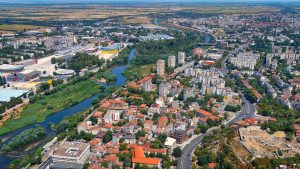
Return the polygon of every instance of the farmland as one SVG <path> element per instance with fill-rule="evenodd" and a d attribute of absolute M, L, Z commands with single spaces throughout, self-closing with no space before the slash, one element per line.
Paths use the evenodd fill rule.
<path fill-rule="evenodd" d="M 0 25 L 0 31 L 6 31 L 11 32 L 18 31 L 27 30 L 31 30 L 36 29 L 43 28 L 45 27 L 31 25 L 27 25 L 15 24 L 2 24 L 4 25 Z"/>

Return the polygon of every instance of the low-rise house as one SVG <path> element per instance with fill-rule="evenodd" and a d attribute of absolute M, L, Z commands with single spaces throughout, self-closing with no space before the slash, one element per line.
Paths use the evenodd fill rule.
<path fill-rule="evenodd" d="M 179 144 L 180 144 L 185 140 L 186 136 L 186 131 L 180 130 L 176 130 L 172 132 L 168 135 L 171 137 L 177 140 L 175 141 Z"/>
<path fill-rule="evenodd" d="M 127 110 L 128 108 L 128 103 L 124 102 L 126 101 L 120 100 L 102 100 L 100 104 L 102 108 L 116 110 Z"/>
<path fill-rule="evenodd" d="M 103 123 L 116 123 L 120 120 L 120 116 L 122 111 L 118 110 L 108 110 L 106 114 L 104 115 L 103 119 Z"/>
<path fill-rule="evenodd" d="M 165 148 L 169 148 L 167 149 L 171 150 L 175 147 L 176 143 L 176 139 L 169 137 L 168 136 L 164 144 Z"/>
<path fill-rule="evenodd" d="M 134 146 L 134 152 L 133 150 L 132 160 L 133 168 L 138 164 L 146 165 L 150 167 L 156 167 L 161 168 L 161 159 L 157 158 L 146 158 L 145 155 L 144 147 L 140 146 Z"/>
<path fill-rule="evenodd" d="M 168 117 L 167 116 L 163 116 L 159 118 L 158 125 L 159 128 L 165 128 L 168 122 Z"/>
<path fill-rule="evenodd" d="M 91 121 L 83 121 L 85 122 L 81 122 L 77 127 L 78 134 L 79 133 L 83 131 L 84 132 L 89 132 L 90 128 L 94 127 L 93 126 Z"/>
<path fill-rule="evenodd" d="M 136 139 L 135 135 L 125 135 L 123 138 L 125 142 L 125 143 L 130 144 L 135 144 L 136 143 Z"/>
<path fill-rule="evenodd" d="M 209 112 L 206 111 L 202 109 L 200 109 L 197 111 L 197 115 L 195 116 L 205 118 L 209 119 L 207 118 L 209 118 L 213 120 L 216 120 L 217 118 L 217 117 L 213 115 Z"/>
<path fill-rule="evenodd" d="M 144 123 L 144 130 L 149 131 L 151 131 L 153 128 L 153 121 L 151 120 L 148 120 L 144 121 L 143 125 Z"/>

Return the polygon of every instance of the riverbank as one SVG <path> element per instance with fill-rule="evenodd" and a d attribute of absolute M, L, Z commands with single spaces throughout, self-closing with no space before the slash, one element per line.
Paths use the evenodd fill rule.
<path fill-rule="evenodd" d="M 0 129 L 0 136 L 4 134 L 25 126 L 39 122 L 44 121 L 46 117 L 47 117 L 58 111 L 71 106 L 79 102 L 96 94 L 99 90 L 99 85 L 96 84 L 89 80 L 85 80 L 87 81 L 82 81 L 66 87 L 65 89 L 57 92 L 53 94 L 49 95 L 42 96 L 42 98 L 33 103 L 26 106 L 23 111 L 20 117 L 16 119 L 12 118 L 7 121 Z"/>
<path fill-rule="evenodd" d="M 8 133 L 1 136 L 0 137 L 3 141 L 0 145 L 5 144 L 15 136 L 25 130 L 30 128 L 34 128 L 36 124 L 37 125 L 42 126 L 45 130 L 47 139 L 39 144 L 33 147 L 27 152 L 23 152 L 21 156 L 18 154 L 0 154 L 0 168 L 7 168 L 8 166 L 13 160 L 22 158 L 24 156 L 28 156 L 34 152 L 39 147 L 44 145 L 47 141 L 54 137 L 55 133 L 52 129 L 49 124 L 57 124 L 63 120 L 66 117 L 70 116 L 84 112 L 89 109 L 93 105 L 93 101 L 98 98 L 100 94 L 97 94 L 93 96 L 81 101 L 76 104 L 54 113 L 46 118 L 45 120 L 40 122 L 25 126 L 21 128 L 12 131 Z M 100 83 L 106 90 L 112 87 L 122 86 L 122 85 L 126 84 L 127 79 L 122 75 L 127 69 L 130 64 L 130 62 L 135 56 L 135 50 L 136 49 L 132 48 L 128 56 L 128 62 L 124 64 L 113 66 L 115 68 L 107 69 L 110 71 L 117 77 L 116 81 L 112 84 L 108 84 Z M 90 91 L 91 90 L 88 86 L 84 86 L 85 89 Z M 95 85 L 99 87 L 99 83 Z M 78 96 L 81 98 L 83 96 Z M 96 84 L 93 81 L 94 85 Z"/>

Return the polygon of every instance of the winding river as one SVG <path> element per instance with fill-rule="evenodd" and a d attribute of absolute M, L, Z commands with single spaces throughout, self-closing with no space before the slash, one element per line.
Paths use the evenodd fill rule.
<path fill-rule="evenodd" d="M 64 117 L 72 115 L 79 113 L 92 106 L 92 101 L 100 95 L 98 94 L 95 95 L 82 101 L 75 105 L 65 109 L 57 112 L 48 117 L 42 122 L 26 126 L 8 133 L 1 136 L 0 137 L 1 140 L 5 140 L 4 142 L 0 144 L 0 148 L 4 143 L 6 143 L 14 137 L 20 133 L 26 130 L 34 127 L 37 125 L 39 125 L 45 129 L 46 133 L 47 136 L 55 134 L 53 130 L 51 128 L 49 124 L 56 124 L 63 120 Z M 112 71 L 112 72 L 117 78 L 117 80 L 112 84 L 104 84 L 103 87 L 108 88 L 112 86 L 121 86 L 125 84 L 127 80 L 126 77 L 124 77 L 122 73 L 126 71 L 127 67 L 130 65 L 130 61 L 134 58 L 135 54 L 135 50 L 133 47 L 130 51 L 128 58 L 129 58 L 128 61 L 127 65 L 123 65 L 115 67 Z M 11 155 L 4 154 L 0 154 L 0 169 L 4 169 L 8 166 L 11 161 L 17 158 Z M 38 148 L 40 146 L 36 146 L 34 149 Z"/>

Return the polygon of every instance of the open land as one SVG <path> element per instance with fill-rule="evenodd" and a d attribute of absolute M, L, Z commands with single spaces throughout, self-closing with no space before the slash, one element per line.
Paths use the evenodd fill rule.
<path fill-rule="evenodd" d="M 1 18 L 4 18 L 16 20 L 31 20 L 36 21 L 59 20 L 88 19 L 104 19 L 114 17 L 124 17 L 124 21 L 130 23 L 149 23 L 151 19 L 145 16 L 148 14 L 173 14 L 182 11 L 189 11 L 195 13 L 203 14 L 207 13 L 224 14 L 233 14 L 237 13 L 250 14 L 268 14 L 279 11 L 279 9 L 275 7 L 265 6 L 254 6 L 249 5 L 241 6 L 228 6 L 224 7 L 214 6 L 198 6 L 196 5 L 192 7 L 181 7 L 175 6 L 171 8 L 166 6 L 149 7 L 139 6 L 119 6 L 97 5 L 87 5 L 83 8 L 75 5 L 57 5 L 50 8 L 47 6 L 13 7 L 0 7 L 0 14 Z"/>
<path fill-rule="evenodd" d="M 13 24 L 2 24 L 4 25 L 0 25 L 0 31 L 6 33 L 17 31 L 28 30 L 32 30 L 41 28 L 45 28 L 40 26 L 29 25 Z"/>

